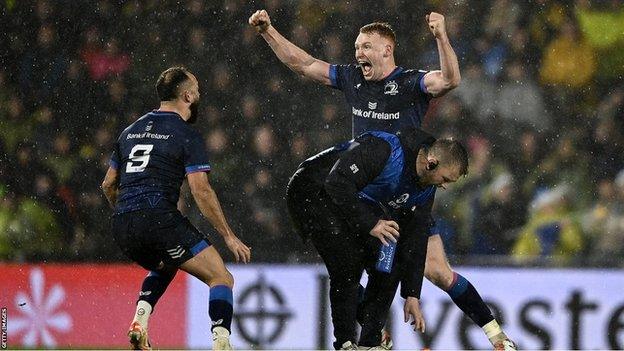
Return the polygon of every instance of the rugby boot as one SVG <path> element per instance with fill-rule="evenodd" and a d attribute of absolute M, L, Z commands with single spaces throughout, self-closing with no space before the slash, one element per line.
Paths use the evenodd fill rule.
<path fill-rule="evenodd" d="M 343 343 L 340 349 L 341 350 L 358 350 L 358 346 L 350 341 L 345 341 L 347 342 Z"/>
<path fill-rule="evenodd" d="M 509 339 L 505 339 L 497 342 L 494 345 L 494 351 L 515 351 L 518 349 L 517 348 L 514 342 Z"/>
<path fill-rule="evenodd" d="M 381 342 L 380 346 L 384 349 L 387 350 L 391 350 L 393 345 L 393 344 L 390 332 L 385 328 L 383 328 L 382 331 Z"/>
<path fill-rule="evenodd" d="M 230 338 L 229 340 L 230 335 L 229 331 L 223 327 L 216 327 L 212 329 L 213 341 L 213 350 L 233 350 L 230 343 Z"/>
<path fill-rule="evenodd" d="M 128 334 L 129 340 L 133 350 L 152 350 L 151 346 L 149 342 L 148 337 L 147 330 L 142 327 L 139 323 L 135 321 L 131 325 L 129 329 Z"/>

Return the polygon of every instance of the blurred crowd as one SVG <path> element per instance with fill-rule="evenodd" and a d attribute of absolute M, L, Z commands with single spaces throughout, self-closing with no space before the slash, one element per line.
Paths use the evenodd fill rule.
<path fill-rule="evenodd" d="M 439 69 L 437 46 L 425 23 L 425 15 L 432 10 L 445 15 L 450 39 L 459 59 L 463 82 L 451 94 L 433 101 L 423 128 L 439 136 L 452 136 L 463 141 L 469 150 L 471 166 L 468 176 L 448 189 L 439 191 L 435 208 L 436 230 L 444 236 L 449 253 L 459 261 L 476 263 L 621 266 L 624 244 L 624 8 L 620 1 L 495 0 L 483 1 L 358 1 L 304 0 L 135 1 L 3 0 L 0 6 L 0 214 L 0 259 L 11 261 L 115 261 L 124 259 L 109 235 L 110 210 L 99 188 L 116 136 L 130 123 L 159 104 L 153 87 L 160 72 L 173 65 L 185 65 L 199 78 L 202 97 L 201 115 L 197 127 L 203 133 L 212 164 L 211 179 L 234 231 L 251 247 L 255 262 L 308 262 L 318 260 L 313 249 L 292 232 L 283 198 L 288 178 L 301 160 L 351 136 L 350 113 L 340 92 L 300 79 L 279 62 L 246 20 L 257 9 L 266 8 L 277 30 L 313 55 L 332 63 L 354 63 L 353 42 L 361 25 L 377 20 L 390 22 L 398 33 L 397 63 L 407 68 Z M 190 219 L 220 245 L 219 238 L 199 214 L 188 191 L 183 191 L 183 208 Z"/>

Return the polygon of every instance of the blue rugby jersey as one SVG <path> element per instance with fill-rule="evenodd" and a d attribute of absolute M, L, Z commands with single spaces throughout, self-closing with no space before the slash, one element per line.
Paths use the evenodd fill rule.
<path fill-rule="evenodd" d="M 154 209 L 175 210 L 180 194 L 180 188 L 184 179 L 187 174 L 197 172 L 209 172 L 210 168 L 203 138 L 200 133 L 195 130 L 176 113 L 164 111 L 153 111 L 143 116 L 123 131 L 116 142 L 110 162 L 111 166 L 119 171 L 120 176 L 119 191 L 115 208 L 115 213 L 122 213 L 145 209 Z"/>
<path fill-rule="evenodd" d="M 359 66 L 352 64 L 347 65 L 330 65 L 329 74 L 332 87 L 339 89 L 343 92 L 351 108 L 352 118 L 352 133 L 354 137 L 368 131 L 383 131 L 396 134 L 402 128 L 409 127 L 420 128 L 432 96 L 426 92 L 423 79 L 427 71 L 407 69 L 398 66 L 388 77 L 380 81 L 366 81 Z"/>
<path fill-rule="evenodd" d="M 429 201 L 434 198 L 436 189 L 434 185 L 423 187 L 419 186 L 416 179 L 412 174 L 414 170 L 406 170 L 404 152 L 403 148 L 397 135 L 384 132 L 375 132 L 366 133 L 386 141 L 391 146 L 391 152 L 381 173 L 358 193 L 363 200 L 370 201 L 375 205 L 379 205 L 390 214 L 394 211 L 409 209 L 426 204 Z"/>

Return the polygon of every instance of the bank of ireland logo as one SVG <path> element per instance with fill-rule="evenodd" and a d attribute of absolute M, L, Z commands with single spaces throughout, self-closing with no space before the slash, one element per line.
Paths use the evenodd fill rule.
<path fill-rule="evenodd" d="M 398 84 L 394 81 L 389 81 L 384 87 L 384 94 L 389 95 L 396 95 L 398 92 Z"/>
<path fill-rule="evenodd" d="M 368 108 L 372 110 L 376 109 L 377 107 L 377 103 L 375 102 L 368 102 Z"/>
<path fill-rule="evenodd" d="M 55 333 L 66 333 L 70 331 L 72 327 L 72 320 L 70 315 L 60 309 L 65 299 L 65 291 L 61 285 L 57 284 L 51 286 L 46 292 L 45 285 L 44 274 L 40 269 L 36 268 L 31 270 L 29 279 L 30 285 L 30 292 L 18 291 L 15 297 L 15 305 L 21 307 L 16 311 L 22 315 L 12 317 L 8 326 L 9 335 L 22 335 L 20 340 L 23 346 L 31 347 L 40 346 L 49 346 L 53 347 L 57 345 L 54 336 Z"/>
<path fill-rule="evenodd" d="M 286 324 L 293 314 L 288 307 L 288 304 L 282 293 L 276 286 L 272 285 L 266 281 L 264 275 L 260 274 L 257 281 L 244 288 L 236 302 L 236 308 L 234 316 L 234 320 L 243 339 L 251 344 L 255 348 L 263 349 L 267 345 L 274 343 L 285 330 Z"/>

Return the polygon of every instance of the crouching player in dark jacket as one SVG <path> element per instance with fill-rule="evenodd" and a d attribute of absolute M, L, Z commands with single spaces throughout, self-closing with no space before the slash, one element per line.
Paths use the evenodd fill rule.
<path fill-rule="evenodd" d="M 373 131 L 319 153 L 302 163 L 290 180 L 287 192 L 288 209 L 297 231 L 306 240 L 311 240 L 326 265 L 330 279 L 330 302 L 336 349 L 355 348 L 357 341 L 356 320 L 358 316 L 358 291 L 361 275 L 365 269 L 369 271 L 369 283 L 359 313 L 364 332 L 377 335 L 381 329 L 367 322 L 367 316 L 379 312 L 386 314 L 399 282 L 401 283 L 401 295 L 405 300 L 405 312 L 419 330 L 424 330 L 424 320 L 420 311 L 419 303 L 429 231 L 432 225 L 431 210 L 436 188 L 454 182 L 467 173 L 468 162 L 466 150 L 461 144 L 450 139 L 438 140 L 417 128 L 408 128 L 396 134 Z M 371 321 L 380 319 L 377 315 Z"/>

